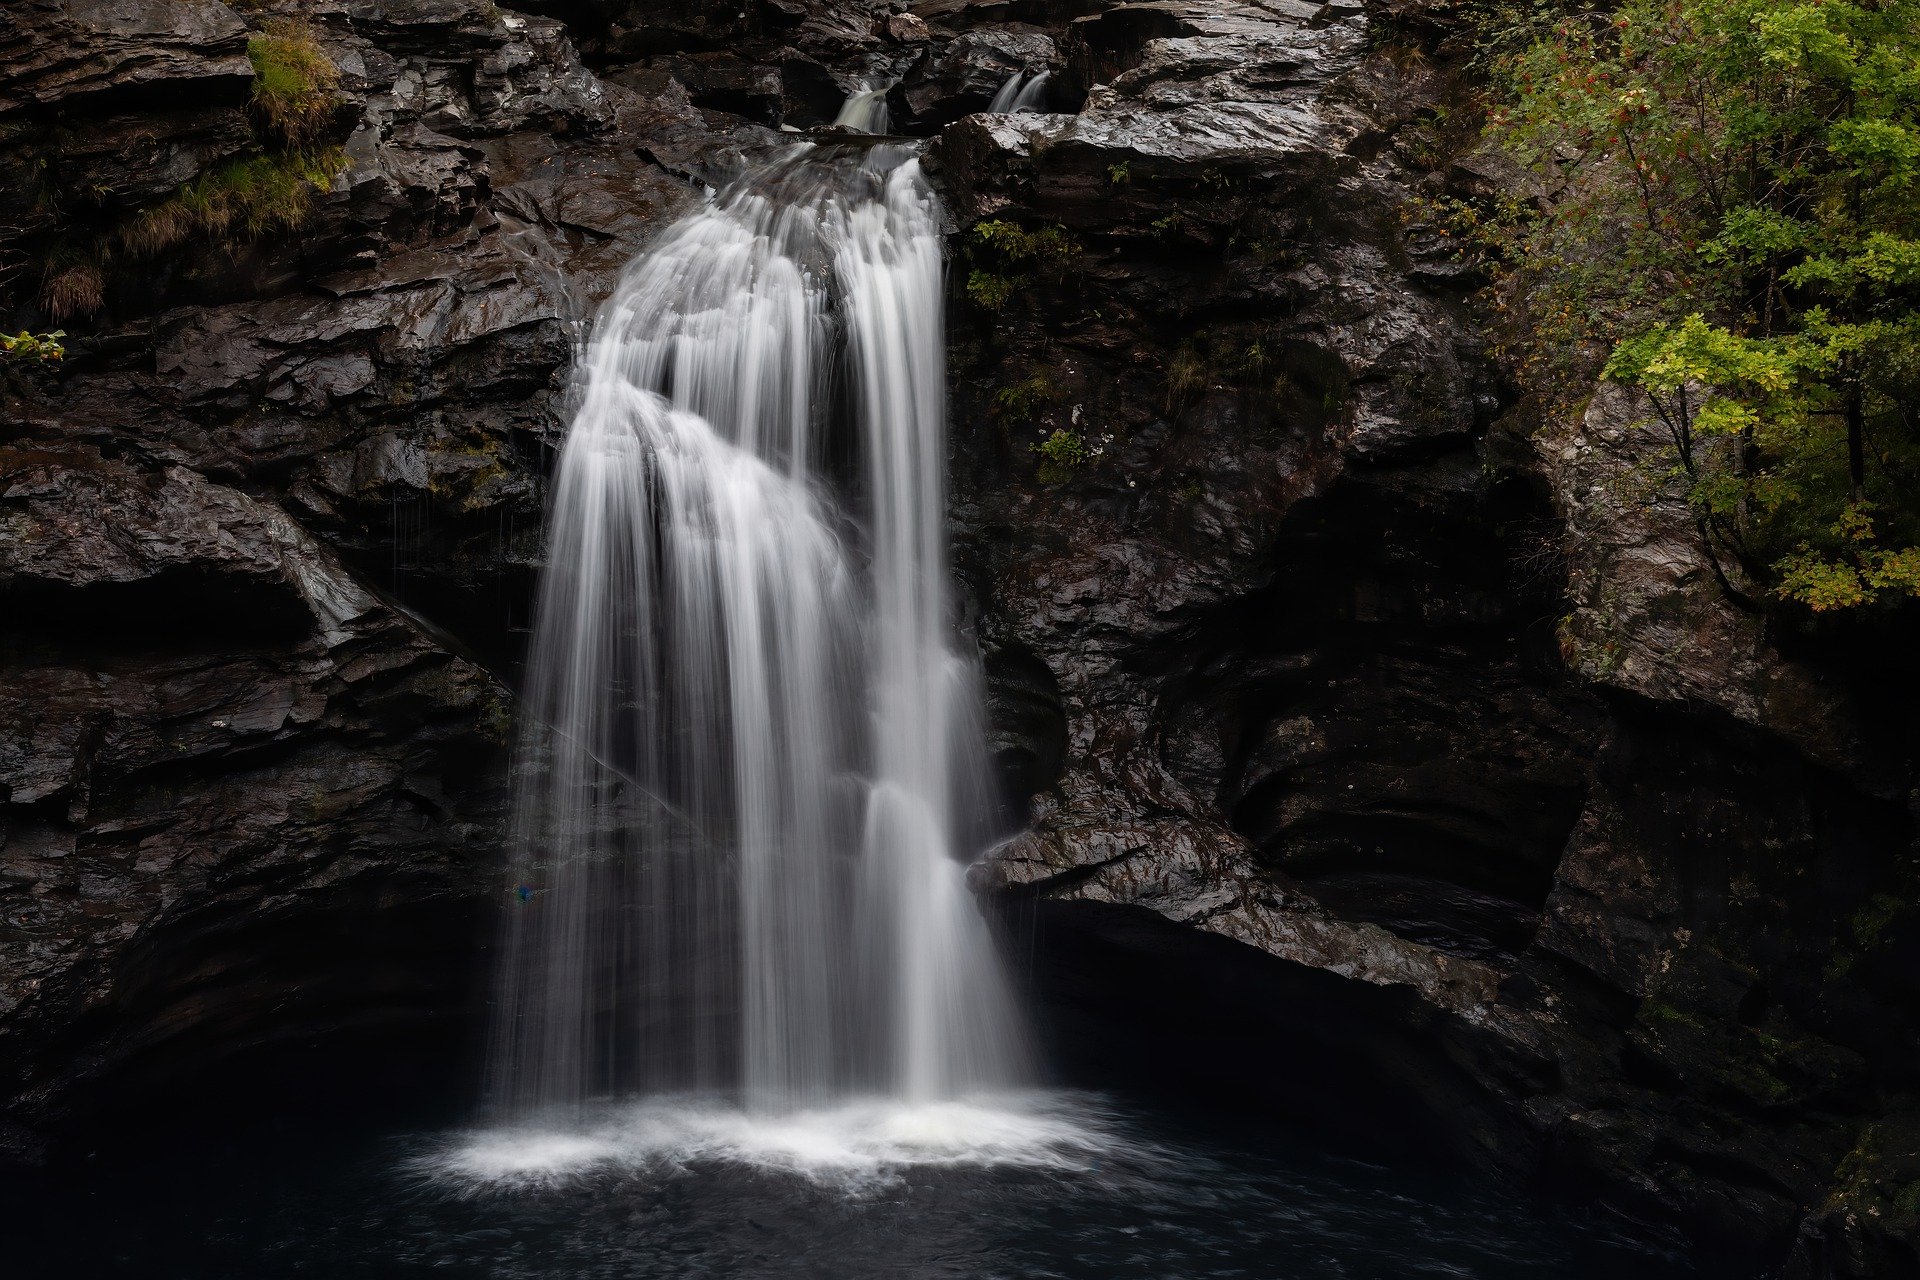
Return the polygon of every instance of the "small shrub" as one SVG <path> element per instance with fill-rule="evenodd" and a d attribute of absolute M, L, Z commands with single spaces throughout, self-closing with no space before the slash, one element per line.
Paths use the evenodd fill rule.
<path fill-rule="evenodd" d="M 1004 276 L 975 268 L 969 274 L 966 286 L 967 295 L 975 304 L 987 310 L 996 312 L 1001 311 L 1025 281 L 1021 278 Z"/>
<path fill-rule="evenodd" d="M 1013 422 L 1031 422 L 1037 418 L 1059 399 L 1059 393 L 1044 373 L 1034 373 L 1018 382 L 1002 388 L 996 393 L 995 402 L 1002 416 Z"/>
<path fill-rule="evenodd" d="M 248 56 L 256 70 L 251 103 L 262 127 L 292 148 L 310 147 L 321 138 L 339 101 L 335 92 L 341 73 L 317 43 L 309 27 L 293 21 L 276 20 L 248 41 Z"/>
<path fill-rule="evenodd" d="M 1034 451 L 1050 462 L 1063 466 L 1076 467 L 1087 460 L 1089 452 L 1085 439 L 1079 433 L 1065 429 L 1056 429 L 1040 444 L 1033 446 Z"/>
<path fill-rule="evenodd" d="M 1084 436 L 1076 430 L 1061 428 L 1055 430 L 1039 443 L 1030 447 L 1041 458 L 1037 476 L 1043 483 L 1056 484 L 1063 482 L 1092 457 L 1092 452 Z"/>
<path fill-rule="evenodd" d="M 1068 232 L 1052 224 L 1032 231 L 1006 220 L 987 220 L 973 226 L 967 250 L 968 256 L 976 265 L 967 278 L 966 293 L 975 304 L 993 312 L 1001 311 L 1014 296 L 1033 283 L 1034 274 L 1053 281 L 1063 279 L 1082 247 Z"/>

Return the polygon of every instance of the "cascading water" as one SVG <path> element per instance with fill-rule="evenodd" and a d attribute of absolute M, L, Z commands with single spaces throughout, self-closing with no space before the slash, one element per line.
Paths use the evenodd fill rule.
<path fill-rule="evenodd" d="M 1045 87 L 1050 79 L 1051 72 L 1041 72 L 1026 83 L 1015 97 L 1011 108 L 1013 112 L 1032 111 L 1041 111 L 1045 104 Z"/>
<path fill-rule="evenodd" d="M 1044 71 L 1029 78 L 1024 72 L 1015 72 L 1007 78 L 996 92 L 987 109 L 988 113 L 995 114 L 1043 110 L 1045 103 L 1044 91 L 1052 73 Z"/>
<path fill-rule="evenodd" d="M 1016 71 L 1007 78 L 996 92 L 987 109 L 989 114 L 999 114 L 1011 111 L 1026 78 L 1024 72 Z"/>
<path fill-rule="evenodd" d="M 945 389 L 940 212 L 914 158 L 892 145 L 856 152 L 803 145 L 681 221 L 635 263 L 601 313 L 584 356 L 581 402 L 562 451 L 553 492 L 549 552 L 524 698 L 516 870 L 490 1070 L 490 1096 L 502 1115 L 523 1116 L 629 1092 L 694 1091 L 737 1095 L 753 1110 L 780 1113 L 866 1093 L 931 1104 L 1016 1080 L 1019 1053 L 1004 980 L 960 861 L 985 794 L 975 666 L 952 645 L 944 530 Z M 831 463 L 855 455 L 853 484 L 836 484 Z M 860 493 L 849 519 L 837 493 Z"/>
<path fill-rule="evenodd" d="M 886 87 L 867 86 L 849 95 L 830 127 L 868 134 L 885 134 L 890 126 L 890 115 L 886 100 Z"/>

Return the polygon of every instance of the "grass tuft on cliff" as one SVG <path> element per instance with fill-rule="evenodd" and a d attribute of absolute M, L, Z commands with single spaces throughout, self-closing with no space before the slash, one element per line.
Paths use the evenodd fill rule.
<path fill-rule="evenodd" d="M 116 231 L 116 247 L 126 256 L 134 259 L 151 258 L 198 235 L 220 238 L 253 238 L 271 231 L 298 229 L 310 214 L 316 194 L 327 189 L 347 163 L 343 152 L 332 149 L 316 153 L 280 153 L 233 161 L 182 187 L 176 195 L 133 216 Z"/>
<path fill-rule="evenodd" d="M 276 19 L 248 41 L 248 54 L 255 71 L 251 104 L 263 128 L 291 149 L 310 148 L 324 135 L 339 101 L 336 92 L 341 73 L 319 45 L 309 26 L 290 20 Z"/>
<path fill-rule="evenodd" d="M 272 19 L 249 40 L 248 52 L 255 74 L 249 106 L 261 154 L 226 160 L 179 187 L 173 194 L 141 209 L 109 219 L 48 248 L 40 259 L 38 304 L 49 319 L 59 323 L 96 315 L 106 306 L 124 264 L 150 261 L 198 238 L 229 246 L 273 232 L 296 230 L 310 218 L 317 196 L 328 189 L 348 162 L 341 148 L 326 145 L 343 101 L 336 91 L 342 76 L 305 24 L 289 19 Z"/>
<path fill-rule="evenodd" d="M 106 285 L 105 276 L 97 260 L 68 246 L 63 246 L 50 253 L 43 267 L 39 300 L 40 307 L 53 321 L 62 322 L 90 315 L 98 311 L 102 304 Z"/>

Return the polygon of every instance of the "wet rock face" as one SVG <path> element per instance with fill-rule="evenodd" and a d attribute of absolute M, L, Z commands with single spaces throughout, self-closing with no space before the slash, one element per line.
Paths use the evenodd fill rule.
<path fill-rule="evenodd" d="M 0 35 L 7 49 L 9 78 L 0 92 L 0 112 L 11 113 L 50 102 L 89 108 L 103 99 L 156 104 L 173 95 L 244 94 L 254 75 L 246 55 L 247 25 L 231 10 L 213 0 L 43 0 L 9 8 Z"/>
<path fill-rule="evenodd" d="M 933 46 L 910 68 L 890 97 L 897 118 L 923 128 L 940 127 L 965 115 L 986 110 L 1009 80 L 1046 74 L 1057 69 L 1060 60 L 1053 38 L 1043 30 L 1022 23 L 974 28 Z"/>
<path fill-rule="evenodd" d="M 510 695 L 538 552 L 544 468 L 559 429 L 577 328 L 647 233 L 693 198 L 687 180 L 746 125 L 729 117 L 712 127 L 677 82 L 645 97 L 586 71 L 560 21 L 471 3 L 302 7 L 298 15 L 341 74 L 332 129 L 345 167 L 293 232 L 196 234 L 151 259 L 106 259 L 99 309 L 67 322 L 69 355 L 58 368 L 5 370 L 6 427 L 0 442 L 0 868 L 0 1076 L 8 1102 L 3 1144 L 18 1154 L 134 1096 L 181 1097 L 236 1052 L 466 1032 L 499 885 Z M 10 8 L 0 40 L 0 83 L 32 88 L 1 104 L 0 167 L 42 174 L 28 216 L 4 218 L 8 323 L 42 329 L 40 281 L 77 247 L 108 243 L 139 212 L 228 163 L 272 152 L 250 112 L 249 28 L 275 15 L 208 4 L 65 3 Z"/>
<path fill-rule="evenodd" d="M 1454 1150 L 1710 1240 L 1740 1274 L 1789 1259 L 1860 1275 L 1910 1247 L 1838 1198 L 1883 1205 L 1895 1173 L 1849 1182 L 1912 1090 L 1917 1007 L 1909 983 L 1913 826 L 1909 753 L 1812 654 L 1790 659 L 1716 584 L 1679 503 L 1641 500 L 1659 443 L 1618 393 L 1602 388 L 1581 419 L 1541 424 L 1507 415 L 1464 303 L 1475 284 L 1408 201 L 1419 186 L 1497 182 L 1484 165 L 1428 176 L 1401 162 L 1407 127 L 1450 92 L 1443 67 L 1369 46 L 1364 20 L 1345 10 L 1167 3 L 1105 7 L 1054 21 L 1077 116 L 961 118 L 932 151 L 957 219 L 955 342 L 958 559 L 974 600 L 1010 793 L 1027 798 L 1029 827 L 996 854 L 1010 899 L 1039 901 L 1067 956 L 1158 954 L 1132 911 L 1198 927 L 1290 964 L 1409 995 L 1445 1043 L 1392 1051 L 1434 1065 L 1435 1104 L 1485 1116 Z M 1234 1017 L 1279 1043 L 1310 998 L 1298 992 Z M 1128 997 L 1082 989 L 1054 994 L 1071 1017 Z M 1143 984 L 1138 998 L 1171 1019 L 1180 1003 Z M 1257 982 L 1213 970 L 1195 956 L 1194 982 Z"/>
<path fill-rule="evenodd" d="M 1740 720 L 1789 738 L 1810 756 L 1840 767 L 1867 767 L 1843 689 L 1829 673 L 1783 658 L 1769 642 L 1761 616 L 1736 596 L 1756 591 L 1733 564 L 1716 564 L 1705 550 L 1678 482 L 1666 477 L 1647 476 L 1637 485 L 1621 482 L 1660 448 L 1657 421 L 1647 406 L 1621 387 L 1601 387 L 1581 415 L 1556 424 L 1535 440 L 1568 531 L 1570 609 L 1560 629 L 1569 663 L 1588 681 L 1661 701 L 1706 703 Z"/>
<path fill-rule="evenodd" d="M 242 1043 L 432 1022 L 467 980 L 425 954 L 434 938 L 471 947 L 501 828 L 499 762 L 508 722 L 506 690 L 377 601 L 330 551 L 276 506 L 179 466 L 148 471 L 82 445 L 0 447 L 0 571 L 7 611 L 0 637 L 0 777 L 5 779 L 7 944 L 0 972 L 0 1055 L 16 1117 L 39 1122 L 104 1099 L 129 1081 L 180 1080 Z M 328 947 L 323 920 L 352 947 Z"/>
<path fill-rule="evenodd" d="M 1476 681 L 1478 660 L 1523 669 L 1521 626 L 1500 582 L 1439 582 L 1412 526 L 1376 536 L 1368 521 L 1471 517 L 1488 494 L 1464 458 L 1489 398 L 1457 294 L 1416 283 L 1391 225 L 1404 193 L 1364 146 L 1434 86 L 1395 81 L 1384 120 L 1334 98 L 1374 89 L 1361 21 L 1301 22 L 1253 8 L 1166 6 L 1099 37 L 1127 68 L 1073 116 L 969 117 L 946 131 L 933 154 L 965 230 L 956 469 L 962 494 L 963 571 L 981 597 L 983 638 L 1041 659 L 1058 683 L 1068 731 L 1062 778 L 1036 798 L 1034 827 L 1005 851 L 1005 874 L 1051 893 L 1141 904 L 1291 958 L 1383 982 L 1414 984 L 1448 1008 L 1481 998 L 1495 977 L 1477 957 L 1524 944 L 1524 915 L 1539 908 L 1579 782 L 1563 764 L 1568 729 L 1556 725 L 1528 743 L 1554 814 L 1542 823 L 1476 815 L 1436 821 L 1452 783 L 1479 770 L 1456 755 L 1447 666 Z M 1428 876 L 1445 905 L 1363 908 L 1344 918 L 1302 888 L 1321 879 L 1329 898 L 1359 903 Z M 1407 630 L 1457 640 L 1423 690 L 1391 661 Z M 1449 946 L 1424 946 L 1379 924 L 1400 918 Z M 1357 773 L 1351 759 L 1398 736 L 1402 743 Z M 1068 57 L 1083 56 L 1089 23 L 1073 23 Z M 1492 682 L 1488 704 L 1525 701 Z"/>

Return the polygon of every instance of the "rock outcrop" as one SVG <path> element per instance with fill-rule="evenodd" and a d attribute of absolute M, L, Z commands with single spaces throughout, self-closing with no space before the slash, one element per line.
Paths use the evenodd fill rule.
<path fill-rule="evenodd" d="M 1348 10 L 1167 3 L 1108 8 L 1065 23 L 1060 45 L 1086 96 L 1075 116 L 963 118 L 935 146 L 960 229 L 958 508 L 965 572 L 1008 731 L 998 745 L 1027 822 L 997 858 L 1009 894 L 1111 969 L 1140 977 L 1190 945 L 1142 923 L 1142 911 L 1238 941 L 1294 965 L 1417 996 L 1390 1051 L 1354 992 L 1337 1036 L 1292 1021 L 1322 1009 L 1307 985 L 1273 1000 L 1274 1027 L 1245 1035 L 1291 1048 L 1237 1087 L 1271 1106 L 1303 1081 L 1295 1054 L 1329 1057 L 1378 1090 L 1380 1054 L 1418 1055 L 1431 1103 L 1462 1112 L 1457 1151 L 1584 1197 L 1598 1194 L 1649 1228 L 1715 1240 L 1735 1275 L 1794 1263 L 1862 1276 L 1914 1265 L 1897 1158 L 1881 1160 L 1864 1202 L 1847 1203 L 1852 1174 L 1910 1106 L 1914 1036 L 1912 775 L 1906 737 L 1818 654 L 1791 656 L 1716 580 L 1683 504 L 1660 494 L 1659 438 L 1610 387 L 1575 421 L 1526 422 L 1491 376 L 1467 302 L 1477 280 L 1420 212 L 1424 192 L 1485 193 L 1486 165 L 1430 172 L 1425 119 L 1454 91 L 1446 68 Z M 1195 1027 L 1184 987 L 1148 1016 Z M 1194 969 L 1197 983 L 1253 984 L 1251 967 Z M 1124 997 L 1059 989 L 1061 1003 L 1124 1005 Z"/>
<path fill-rule="evenodd" d="M 266 235 L 213 227 L 151 258 L 108 249 L 134 220 L 224 165 L 275 153 L 250 116 L 249 26 L 275 17 L 207 3 L 64 3 L 10 9 L 1 81 L 30 90 L 7 102 L 2 165 L 43 175 L 32 216 L 11 218 L 4 245 L 15 324 L 47 329 L 43 284 L 82 246 L 99 293 L 58 367 L 6 370 L 7 425 L 0 434 L 0 697 L 8 707 L 0 755 L 6 906 L 0 955 L 0 1059 L 14 1144 L 245 1050 L 364 1036 L 466 1019 L 500 873 L 511 678 L 538 552 L 542 482 L 579 323 L 650 228 L 690 199 L 689 173 L 642 156 L 643 138 L 670 154 L 707 126 L 682 91 L 643 99 L 586 71 L 559 22 L 474 4 L 340 5 L 290 8 L 340 74 L 332 131 L 344 163 L 293 230 Z"/>

